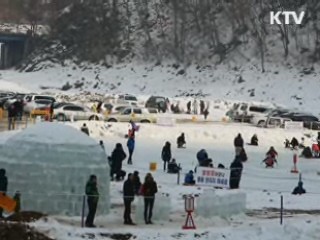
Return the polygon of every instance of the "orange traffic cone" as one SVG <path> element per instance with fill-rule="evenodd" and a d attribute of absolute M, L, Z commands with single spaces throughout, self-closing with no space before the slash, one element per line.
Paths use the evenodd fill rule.
<path fill-rule="evenodd" d="M 296 153 L 293 155 L 293 164 L 294 164 L 292 169 L 291 172 L 292 173 L 299 173 L 298 168 L 297 170 L 297 165 L 298 157 Z"/>

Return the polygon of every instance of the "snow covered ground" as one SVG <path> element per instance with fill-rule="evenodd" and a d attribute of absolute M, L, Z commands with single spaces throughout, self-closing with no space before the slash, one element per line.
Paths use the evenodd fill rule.
<path fill-rule="evenodd" d="M 283 148 L 283 140 L 295 136 L 299 139 L 306 134 L 312 136 L 306 139 L 306 144 L 312 144 L 315 140 L 316 132 L 308 131 L 286 131 L 282 129 L 262 129 L 246 125 L 236 124 L 210 123 L 206 124 L 182 124 L 170 127 L 142 124 L 139 131 L 136 135 L 136 148 L 133 158 L 133 166 L 128 165 L 124 161 L 124 169 L 128 172 L 139 171 L 142 181 L 149 168 L 149 162 L 157 162 L 158 170 L 153 174 L 159 186 L 159 194 L 163 193 L 168 194 L 171 200 L 170 222 L 156 221 L 153 226 L 141 224 L 137 226 L 129 227 L 122 225 L 122 217 L 123 211 L 121 190 L 123 182 L 111 182 L 111 213 L 106 216 L 99 216 L 96 221 L 99 228 L 93 230 L 80 228 L 80 218 L 69 218 L 62 216 L 56 216 L 34 223 L 37 229 L 59 240 L 102 239 L 109 239 L 108 234 L 112 233 L 131 234 L 138 239 L 155 239 L 159 240 L 170 239 L 266 239 L 286 239 L 290 240 L 303 239 L 319 239 L 320 229 L 320 221 L 318 216 L 312 216 L 319 214 L 320 193 L 319 189 L 320 177 L 318 173 L 320 169 L 320 163 L 318 159 L 299 159 L 298 168 L 302 174 L 304 185 L 307 191 L 307 195 L 297 196 L 291 195 L 291 192 L 298 182 L 298 176 L 291 173 L 293 152 Z M 206 148 L 216 167 L 220 162 L 228 168 L 234 157 L 233 139 L 237 133 L 242 133 L 244 139 L 247 143 L 255 132 L 258 136 L 260 147 L 245 146 L 249 160 L 244 165 L 244 169 L 239 191 L 247 194 L 247 215 L 243 214 L 225 219 L 215 218 L 205 219 L 195 215 L 197 230 L 188 232 L 181 229 L 185 219 L 183 194 L 200 194 L 207 188 L 198 186 L 192 187 L 177 185 L 176 176 L 162 172 L 162 162 L 160 156 L 162 147 L 165 141 L 171 141 L 173 155 L 182 166 L 182 180 L 185 173 L 195 167 L 196 161 L 196 152 L 202 148 Z M 122 143 L 126 149 L 126 140 L 123 135 L 127 133 L 128 123 L 118 123 L 106 124 L 102 122 L 87 122 L 92 137 L 98 141 L 103 140 L 105 144 L 107 154 L 110 154 L 117 142 Z M 279 153 L 278 164 L 274 169 L 265 169 L 261 163 L 265 153 L 272 144 Z M 284 196 L 285 217 L 283 226 L 279 225 L 278 212 L 281 194 Z M 176 138 L 182 132 L 186 133 L 187 149 L 177 149 L 175 145 Z M 6 141 L 9 133 L 0 133 L 0 144 Z M 68 123 L 79 129 L 83 122 Z M 220 194 L 227 194 L 229 190 L 216 190 Z M 133 205 L 137 204 L 137 198 Z"/>
<path fill-rule="evenodd" d="M 111 233 L 130 233 L 138 239 L 172 240 L 177 239 L 244 239 L 253 240 L 286 239 L 290 240 L 303 239 L 319 239 L 320 229 L 319 210 L 320 192 L 319 188 L 320 178 L 320 163 L 318 159 L 299 159 L 298 167 L 308 194 L 301 196 L 292 196 L 291 192 L 298 182 L 298 176 L 291 173 L 293 152 L 283 148 L 284 138 L 291 139 L 294 135 L 299 139 L 304 135 L 308 146 L 314 142 L 317 133 L 309 130 L 299 131 L 287 131 L 283 129 L 264 129 L 242 124 L 218 123 L 200 123 L 196 124 L 181 124 L 171 127 L 143 124 L 136 136 L 136 148 L 133 159 L 133 167 L 124 163 L 124 169 L 128 172 L 139 171 L 142 180 L 149 169 L 150 162 L 157 162 L 158 170 L 153 174 L 159 186 L 160 193 L 169 194 L 171 201 L 170 222 L 157 222 L 152 226 L 141 224 L 135 227 L 122 226 L 123 205 L 121 191 L 123 183 L 111 182 L 111 213 L 107 216 L 101 216 L 97 218 L 98 229 L 80 229 L 80 218 L 69 218 L 62 216 L 53 216 L 35 223 L 36 228 L 59 240 L 102 239 L 111 239 L 107 235 Z M 318 70 L 312 70 L 310 74 L 301 74 L 302 69 L 286 68 L 278 66 L 268 66 L 266 73 L 261 74 L 256 66 L 248 63 L 246 67 L 231 70 L 221 66 L 217 67 L 209 66 L 198 68 L 192 65 L 183 76 L 176 73 L 180 70 L 167 65 L 158 66 L 129 64 L 116 66 L 109 69 L 94 67 L 81 68 L 76 66 L 50 68 L 31 73 L 21 73 L 11 70 L 0 72 L 0 90 L 26 92 L 44 92 L 72 94 L 82 93 L 87 91 L 105 94 L 120 93 L 132 93 L 145 100 L 146 96 L 153 94 L 174 97 L 184 105 L 191 93 L 212 101 L 218 99 L 222 100 L 219 108 L 209 116 L 210 120 L 219 120 L 224 112 L 223 101 L 256 101 L 269 102 L 303 110 L 319 115 L 318 105 L 320 97 L 318 75 Z M 181 230 L 185 218 L 183 194 L 200 194 L 207 188 L 203 187 L 189 187 L 177 185 L 176 176 L 163 173 L 160 155 L 162 147 L 166 140 L 171 142 L 173 155 L 182 166 L 182 180 L 185 173 L 194 168 L 196 164 L 196 152 L 202 148 L 206 148 L 216 167 L 220 162 L 228 168 L 234 157 L 233 139 L 240 132 L 247 143 L 255 132 L 259 139 L 259 147 L 246 146 L 249 161 L 245 163 L 240 191 L 247 194 L 247 215 L 243 214 L 226 219 L 215 218 L 205 219 L 195 216 L 197 230 L 188 232 Z M 112 123 L 111 126 L 102 122 L 87 122 L 93 139 L 105 141 L 107 155 L 111 152 L 118 141 L 126 146 L 127 123 Z M 265 169 L 261 163 L 269 146 L 274 146 L 279 153 L 278 164 L 274 169 Z M 283 227 L 279 225 L 278 212 L 281 195 L 284 196 L 285 218 Z M 187 149 L 179 149 L 175 147 L 176 138 L 182 132 L 186 133 Z M 0 133 L 0 144 L 4 143 L 12 133 Z M 67 91 L 60 90 L 67 83 L 74 87 Z M 79 129 L 83 122 L 67 123 Z M 226 194 L 228 190 L 216 190 L 221 194 Z M 136 198 L 134 205 L 138 204 Z"/>

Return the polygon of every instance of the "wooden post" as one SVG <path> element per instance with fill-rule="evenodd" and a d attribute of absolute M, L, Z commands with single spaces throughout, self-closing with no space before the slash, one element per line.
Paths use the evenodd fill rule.
<path fill-rule="evenodd" d="M 84 221 L 85 215 L 84 217 L 85 213 L 85 203 L 86 197 L 87 196 L 83 195 L 83 199 L 82 210 L 81 223 L 81 227 L 84 228 Z"/>
<path fill-rule="evenodd" d="M 283 223 L 283 195 L 281 195 L 281 200 L 280 198 L 281 202 L 280 200 L 281 203 L 280 212 L 280 225 L 284 224 Z"/>

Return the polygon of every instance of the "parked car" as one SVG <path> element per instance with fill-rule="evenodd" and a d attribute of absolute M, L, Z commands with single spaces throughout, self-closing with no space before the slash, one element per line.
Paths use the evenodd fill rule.
<path fill-rule="evenodd" d="M 94 112 L 88 108 L 79 106 L 72 104 L 65 104 L 67 105 L 62 104 L 54 109 L 54 118 L 60 121 L 77 120 L 104 120 L 104 116 L 95 112 Z"/>
<path fill-rule="evenodd" d="M 320 125 L 319 118 L 314 116 L 314 115 L 306 113 L 293 112 L 289 112 L 291 113 L 284 114 L 281 116 L 290 119 L 295 122 L 303 122 L 303 126 L 306 128 L 316 130 L 320 130 Z"/>
<path fill-rule="evenodd" d="M 52 101 L 48 99 L 39 99 L 29 102 L 27 102 L 24 106 L 24 112 L 29 114 L 30 113 L 34 110 L 46 108 L 50 107 L 50 106 L 52 103 Z"/>
<path fill-rule="evenodd" d="M 123 100 L 125 102 L 129 103 L 131 105 L 137 106 L 138 101 L 136 97 L 132 95 L 128 94 L 123 94 L 125 95 L 119 95 L 118 98 L 119 100 Z"/>
<path fill-rule="evenodd" d="M 231 118 L 230 119 L 234 121 L 247 122 L 249 123 L 253 117 L 258 116 L 264 116 L 273 108 L 270 106 L 260 105 L 256 104 L 246 103 L 235 103 L 232 108 L 232 109 L 227 112 L 226 115 Z"/>
<path fill-rule="evenodd" d="M 147 123 L 155 123 L 156 121 L 156 115 L 157 111 L 156 109 L 152 109 L 135 107 L 127 107 L 120 112 L 121 113 L 114 114 L 110 114 L 107 119 L 108 122 L 128 122 L 132 120 L 136 122 Z"/>
<path fill-rule="evenodd" d="M 163 112 L 166 112 L 167 108 L 167 102 L 165 97 L 157 96 L 152 96 L 146 101 L 145 106 L 147 108 L 155 108 Z"/>
<path fill-rule="evenodd" d="M 52 102 L 56 102 L 56 99 L 54 97 L 47 95 L 42 95 L 31 94 L 24 96 L 24 100 L 25 104 L 28 102 L 31 102 L 37 100 L 51 100 Z"/>
<path fill-rule="evenodd" d="M 250 120 L 250 124 L 251 123 L 256 126 L 261 127 L 267 127 L 268 124 L 270 124 L 269 118 L 281 118 L 283 114 L 290 112 L 290 110 L 288 109 L 277 108 L 269 111 L 264 114 L 258 115 L 253 116 Z M 283 120 L 282 123 L 279 125 L 283 124 Z"/>
<path fill-rule="evenodd" d="M 124 109 L 128 107 L 130 107 L 130 105 L 118 104 L 120 105 L 116 104 L 106 103 L 104 104 L 103 105 L 103 112 L 108 112 L 109 114 L 114 113 L 118 113 L 122 111 Z"/>

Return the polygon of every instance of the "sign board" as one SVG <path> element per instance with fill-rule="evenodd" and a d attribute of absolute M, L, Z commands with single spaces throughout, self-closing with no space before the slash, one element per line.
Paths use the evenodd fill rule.
<path fill-rule="evenodd" d="M 169 117 L 158 117 L 156 121 L 157 125 L 166 126 L 174 126 L 176 123 L 176 119 Z"/>
<path fill-rule="evenodd" d="M 287 130 L 303 130 L 303 122 L 296 122 L 290 121 L 286 121 L 284 125 L 284 128 Z"/>
<path fill-rule="evenodd" d="M 230 171 L 229 169 L 211 168 L 203 167 L 199 167 L 197 168 L 197 172 L 196 181 L 197 185 L 210 186 L 214 187 L 229 188 Z"/>

